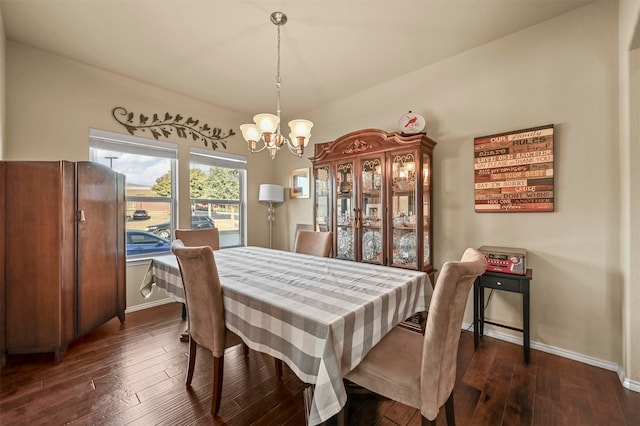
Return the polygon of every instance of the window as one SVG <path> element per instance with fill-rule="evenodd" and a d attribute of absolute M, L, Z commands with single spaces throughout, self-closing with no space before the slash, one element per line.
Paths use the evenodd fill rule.
<path fill-rule="evenodd" d="M 192 147 L 190 151 L 190 198 L 192 217 L 192 228 L 196 229 L 213 225 L 219 229 L 221 248 L 245 245 L 245 226 L 246 214 L 245 201 L 246 161 L 245 157 Z"/>
<path fill-rule="evenodd" d="M 126 176 L 126 182 L 127 258 L 143 258 L 153 253 L 167 253 L 170 249 L 169 242 L 175 222 L 177 204 L 176 195 L 177 145 L 167 142 L 152 140 L 121 134 L 92 129 L 90 129 L 90 160 L 110 167 Z"/>

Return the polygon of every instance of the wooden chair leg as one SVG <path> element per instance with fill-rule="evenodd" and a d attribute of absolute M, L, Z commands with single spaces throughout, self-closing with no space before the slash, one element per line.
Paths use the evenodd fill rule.
<path fill-rule="evenodd" d="M 445 403 L 445 409 L 447 424 L 449 426 L 455 426 L 454 404 L 453 397 L 453 393 L 452 391 Z M 422 415 L 422 426 L 436 426 L 436 422 L 437 418 L 433 420 L 429 420 Z"/>
<path fill-rule="evenodd" d="M 214 357 L 213 389 L 211 414 L 216 416 L 219 411 L 222 391 L 223 380 L 224 360 L 224 356 L 219 357 Z"/>
<path fill-rule="evenodd" d="M 279 358 L 274 358 L 275 364 L 276 375 L 278 379 L 281 379 L 283 374 L 283 365 L 282 360 L 278 359 Z"/>
<path fill-rule="evenodd" d="M 190 386 L 193 377 L 196 354 L 197 344 L 193 338 L 189 338 L 189 346 L 188 367 L 186 381 L 186 386 Z"/>
<path fill-rule="evenodd" d="M 453 390 L 445 403 L 445 408 L 447 423 L 448 426 L 455 426 L 454 404 L 453 394 Z"/>
<path fill-rule="evenodd" d="M 421 416 L 422 418 L 422 426 L 436 426 L 436 419 L 432 420 L 429 420 L 423 416 Z"/>

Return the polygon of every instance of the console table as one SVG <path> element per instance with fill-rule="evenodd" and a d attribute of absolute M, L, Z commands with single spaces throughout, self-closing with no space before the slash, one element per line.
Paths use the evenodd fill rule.
<path fill-rule="evenodd" d="M 498 272 L 488 271 L 477 278 L 474 284 L 474 347 L 477 348 L 479 343 L 479 337 L 483 335 L 484 323 L 521 332 L 523 333 L 524 358 L 526 363 L 529 363 L 530 347 L 530 282 L 532 278 L 532 269 L 527 269 L 525 275 L 517 275 Z M 487 288 L 518 293 L 522 295 L 523 305 L 523 328 L 518 328 L 486 320 L 484 317 L 484 289 Z"/>

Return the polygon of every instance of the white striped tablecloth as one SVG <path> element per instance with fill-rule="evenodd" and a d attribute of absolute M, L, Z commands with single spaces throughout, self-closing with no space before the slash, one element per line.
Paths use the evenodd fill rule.
<path fill-rule="evenodd" d="M 214 251 L 223 292 L 226 326 L 239 335 L 251 349 L 269 354 L 284 361 L 303 382 L 314 384 L 313 399 L 309 414 L 309 425 L 319 424 L 339 412 L 347 399 L 342 377 L 358 365 L 368 352 L 393 327 L 416 312 L 427 311 L 432 293 L 432 288 L 428 275 L 422 272 L 256 247 L 239 247 Z M 167 255 L 154 258 L 141 289 L 143 295 L 148 294 L 154 282 L 176 300 L 184 302 L 184 293 L 175 255 Z"/>

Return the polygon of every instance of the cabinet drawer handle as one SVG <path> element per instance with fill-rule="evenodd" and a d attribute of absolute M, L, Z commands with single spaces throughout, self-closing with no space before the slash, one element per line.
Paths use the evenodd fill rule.
<path fill-rule="evenodd" d="M 86 220 L 84 210 L 79 210 L 78 215 L 78 221 L 81 223 L 86 223 Z"/>

